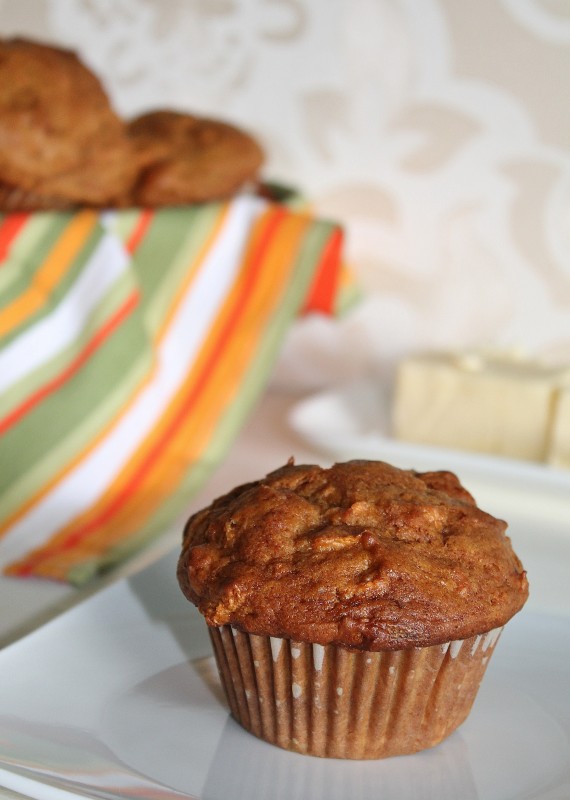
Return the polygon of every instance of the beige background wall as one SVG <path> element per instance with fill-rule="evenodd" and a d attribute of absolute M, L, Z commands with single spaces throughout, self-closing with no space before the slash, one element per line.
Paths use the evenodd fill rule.
<path fill-rule="evenodd" d="M 407 351 L 427 346 L 516 346 L 553 356 L 570 355 L 570 2 L 562 0 L 189 0 L 4 0 L 0 4 L 0 35 L 33 35 L 77 49 L 104 79 L 118 109 L 128 115 L 150 107 L 169 106 L 226 117 L 253 130 L 268 152 L 267 176 L 299 185 L 322 212 L 346 222 L 349 256 L 369 296 L 359 310 L 333 330 L 313 321 L 292 339 L 314 334 L 343 357 L 359 350 L 349 369 L 367 359 L 388 364 Z"/>

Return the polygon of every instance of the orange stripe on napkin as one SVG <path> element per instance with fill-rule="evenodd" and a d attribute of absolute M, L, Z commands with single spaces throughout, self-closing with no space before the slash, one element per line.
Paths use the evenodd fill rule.
<path fill-rule="evenodd" d="M 30 213 L 12 213 L 6 217 L 0 226 L 0 262 L 4 262 L 8 254 L 13 241 L 18 235 L 23 227 L 30 217 Z"/>
<path fill-rule="evenodd" d="M 93 211 L 85 211 L 77 214 L 66 228 L 63 234 L 50 252 L 47 258 L 37 271 L 29 288 L 15 299 L 0 312 L 0 335 L 4 335 L 22 323 L 43 305 L 46 299 L 58 283 L 73 266 L 75 258 L 91 232 L 99 223 L 99 215 Z"/>
<path fill-rule="evenodd" d="M 148 209 L 141 212 L 132 231 L 131 232 L 125 246 L 128 252 L 132 254 L 144 238 L 153 218 L 155 211 Z"/>
<path fill-rule="evenodd" d="M 337 229 L 332 234 L 327 244 L 301 313 L 318 312 L 329 314 L 333 313 L 342 267 L 342 262 L 340 257 L 343 241 L 343 233 L 341 229 Z"/>

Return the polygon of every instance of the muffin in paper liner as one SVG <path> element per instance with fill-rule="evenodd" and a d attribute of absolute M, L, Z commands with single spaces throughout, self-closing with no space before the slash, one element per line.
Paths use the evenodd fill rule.
<path fill-rule="evenodd" d="M 322 467 L 289 463 L 258 481 L 238 487 L 192 516 L 186 525 L 177 573 L 182 592 L 197 606 L 208 624 L 222 681 L 233 717 L 247 730 L 269 743 L 304 754 L 341 759 L 376 759 L 413 753 L 438 745 L 466 719 L 502 628 L 523 606 L 529 594 L 526 573 L 505 532 L 508 524 L 482 510 L 453 473 L 404 471 L 385 463 L 359 460 Z"/>
<path fill-rule="evenodd" d="M 468 716 L 490 658 L 503 627 L 465 639 L 426 647 L 399 650 L 361 651 L 244 633 L 229 625 L 209 628 L 220 676 L 233 717 L 247 730 L 259 738 L 285 749 L 314 756 L 350 759 L 376 759 L 413 753 L 436 745 L 449 736 Z"/>

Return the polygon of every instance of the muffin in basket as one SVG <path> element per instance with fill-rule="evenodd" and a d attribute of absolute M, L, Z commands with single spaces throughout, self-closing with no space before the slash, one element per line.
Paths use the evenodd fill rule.
<path fill-rule="evenodd" d="M 167 207 L 199 203 L 230 198 L 250 185 L 256 186 L 265 154 L 256 139 L 242 129 L 223 121 L 165 109 L 151 111 L 127 122 L 115 112 L 102 82 L 76 53 L 44 43 L 21 38 L 0 38 L 0 213 L 89 208 Z"/>
<path fill-rule="evenodd" d="M 183 592 L 201 611 L 209 627 L 220 675 L 232 714 L 244 727 L 262 739 L 293 751 L 325 757 L 367 759 L 412 753 L 438 744 L 466 719 L 503 626 L 524 604 L 529 593 L 526 575 L 505 534 L 506 524 L 481 510 L 451 472 L 406 472 L 382 462 L 353 461 L 326 468 L 290 463 L 261 480 L 237 488 L 191 517 L 185 529 L 177 576 Z"/>

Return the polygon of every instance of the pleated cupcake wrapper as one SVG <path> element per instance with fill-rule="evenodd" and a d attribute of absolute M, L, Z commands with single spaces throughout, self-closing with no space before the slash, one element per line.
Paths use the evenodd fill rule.
<path fill-rule="evenodd" d="M 241 725 L 257 737 L 286 749 L 322 757 L 372 759 L 415 752 L 436 745 L 452 733 L 467 718 L 502 627 L 470 638 L 429 647 L 377 652 L 359 651 L 242 633 L 230 626 L 209 629 L 221 679 L 232 714 Z"/>

